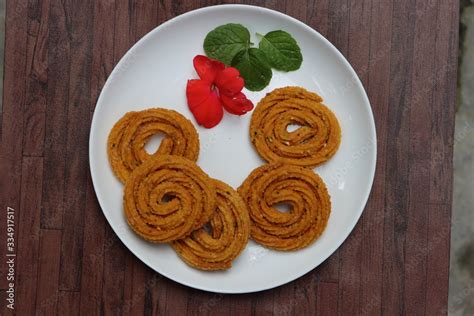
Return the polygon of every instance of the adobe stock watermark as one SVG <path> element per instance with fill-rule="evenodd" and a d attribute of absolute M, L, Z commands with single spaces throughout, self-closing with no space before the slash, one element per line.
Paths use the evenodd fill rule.
<path fill-rule="evenodd" d="M 7 207 L 6 218 L 7 225 L 6 226 L 6 234 L 7 238 L 6 247 L 6 264 L 8 268 L 6 275 L 7 284 L 6 297 L 6 307 L 13 310 L 15 305 L 15 262 L 16 257 L 15 246 L 15 235 L 14 237 L 15 229 L 15 211 L 12 207 Z"/>

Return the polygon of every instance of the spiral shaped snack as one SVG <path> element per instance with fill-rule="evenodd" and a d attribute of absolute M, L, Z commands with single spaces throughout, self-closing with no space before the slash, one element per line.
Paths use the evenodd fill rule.
<path fill-rule="evenodd" d="M 322 234 L 327 224 L 331 207 L 330 198 L 323 180 L 308 168 L 278 163 L 273 163 L 259 167 L 251 173 L 238 190 L 244 200 L 248 204 L 251 223 L 251 237 L 257 242 L 269 248 L 280 250 L 295 250 L 308 246 Z M 279 203 L 285 203 L 291 205 L 291 210 L 285 213 L 278 211 L 274 206 Z"/>
<path fill-rule="evenodd" d="M 132 172 L 126 182 L 124 192 L 124 209 L 127 220 L 132 229 L 139 235 L 149 241 L 159 243 L 169 242 L 186 237 L 194 230 L 201 228 L 210 218 L 216 207 L 216 192 L 210 178 L 193 162 L 180 156 L 160 155 L 146 161 Z"/>
<path fill-rule="evenodd" d="M 204 228 L 194 231 L 189 237 L 173 242 L 172 246 L 180 257 L 191 266 L 203 270 L 220 270 L 230 268 L 234 259 L 238 256 L 245 247 L 248 241 L 250 230 L 250 222 L 247 207 L 238 193 L 232 188 L 226 184 L 217 180 L 213 180 L 217 195 L 217 204 L 216 209 L 209 222 L 210 230 L 209 232 Z"/>
<path fill-rule="evenodd" d="M 268 162 L 282 162 L 301 166 L 314 167 L 324 162 L 334 155 L 340 145 L 341 131 L 337 118 L 322 102 L 322 98 L 316 94 L 299 87 L 287 87 L 274 90 L 263 98 L 258 104 L 252 115 L 250 126 L 250 138 L 260 156 Z M 302 126 L 296 130 L 291 132 L 286 129 L 292 124 Z"/>
<path fill-rule="evenodd" d="M 132 171 L 141 164 L 152 156 L 167 154 L 182 156 L 193 161 L 197 160 L 199 153 L 199 138 L 196 130 L 191 122 L 176 111 L 158 108 L 154 108 L 138 112 L 128 112 L 115 124 L 110 133 L 108 139 L 108 155 L 110 163 L 115 174 L 124 183 Z M 156 152 L 152 154 L 147 153 L 144 147 L 150 137 L 156 134 L 164 134 L 165 136 Z"/>

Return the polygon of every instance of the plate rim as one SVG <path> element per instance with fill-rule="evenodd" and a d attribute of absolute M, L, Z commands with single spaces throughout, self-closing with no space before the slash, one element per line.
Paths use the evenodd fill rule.
<path fill-rule="evenodd" d="M 134 256 L 151 269 L 157 273 L 173 281 L 191 288 L 213 293 L 234 294 L 255 293 L 275 288 L 289 283 L 296 280 L 314 270 L 332 256 L 347 239 L 352 232 L 359 221 L 365 209 L 373 187 L 377 162 L 377 139 L 376 126 L 371 103 L 369 99 L 365 88 L 356 72 L 345 56 L 332 43 L 316 30 L 299 20 L 282 12 L 267 8 L 252 5 L 240 4 L 222 4 L 198 8 L 178 15 L 162 23 L 151 30 L 131 46 L 115 65 L 102 88 L 95 106 L 90 127 L 89 142 L 89 167 L 94 193 L 100 206 L 102 213 L 117 237 Z M 91 158 L 95 156 L 93 145 L 94 132 L 98 127 L 98 120 L 96 114 L 97 109 L 103 101 L 105 91 L 114 79 L 120 69 L 123 62 L 137 50 L 139 46 L 155 33 L 173 24 L 186 17 L 190 17 L 206 11 L 216 11 L 223 9 L 241 8 L 258 11 L 288 20 L 293 23 L 312 33 L 325 43 L 337 55 L 339 60 L 348 68 L 351 74 L 356 79 L 356 84 L 362 91 L 362 97 L 367 107 L 370 123 L 371 140 L 373 144 L 372 164 L 369 176 L 370 184 L 364 193 L 362 206 L 355 216 L 350 228 L 344 233 L 340 243 L 335 243 L 327 256 L 318 264 L 308 269 L 304 269 L 288 274 L 284 277 L 260 287 L 250 290 L 218 290 L 205 285 L 197 285 L 163 272 L 149 264 L 137 254 L 133 247 L 130 247 L 127 240 L 117 232 L 117 228 L 113 226 L 107 214 L 102 207 L 105 203 L 96 191 L 96 185 L 98 185 L 98 175 Z"/>

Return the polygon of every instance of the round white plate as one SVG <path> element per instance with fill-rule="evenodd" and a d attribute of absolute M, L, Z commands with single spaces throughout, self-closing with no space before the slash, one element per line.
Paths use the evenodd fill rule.
<path fill-rule="evenodd" d="M 204 8 L 183 14 L 155 28 L 131 48 L 116 66 L 107 81 L 99 97 L 93 118 L 90 137 L 90 166 L 94 188 L 105 216 L 117 235 L 128 248 L 147 265 L 164 276 L 188 286 L 213 292 L 230 293 L 254 292 L 271 288 L 290 282 L 315 268 L 331 255 L 349 235 L 362 213 L 372 185 L 376 161 L 376 132 L 370 105 L 363 87 L 351 66 L 335 47 L 316 31 L 297 20 L 281 13 L 259 7 L 239 5 L 225 5 Z M 329 161 L 315 170 L 326 182 L 332 201 L 332 211 L 327 228 L 322 236 L 308 248 L 294 252 L 279 252 L 266 249 L 251 241 L 229 271 L 205 272 L 188 267 L 169 246 L 149 243 L 137 236 L 128 226 L 124 217 L 122 204 L 123 186 L 114 176 L 107 159 L 106 145 L 108 134 L 115 122 L 128 111 L 157 107 L 175 109 L 195 123 L 186 103 L 185 90 L 187 79 L 198 78 L 193 68 L 192 60 L 195 55 L 204 53 L 202 46 L 206 34 L 217 26 L 231 22 L 240 23 L 247 27 L 252 35 L 252 43 L 258 43 L 255 32 L 264 33 L 274 30 L 284 30 L 292 34 L 301 47 L 304 60 L 300 70 L 287 73 L 274 71 L 270 86 L 257 93 L 244 91 L 255 104 L 266 94 L 275 88 L 291 85 L 301 86 L 322 96 L 326 104 L 338 117 L 342 130 L 342 143 L 336 155 Z M 225 181 L 236 189 L 251 171 L 264 163 L 255 152 L 248 137 L 248 129 L 251 113 L 241 117 L 227 114 L 216 128 L 206 129 L 196 126 L 200 137 L 201 149 L 198 163 L 210 176 Z"/>

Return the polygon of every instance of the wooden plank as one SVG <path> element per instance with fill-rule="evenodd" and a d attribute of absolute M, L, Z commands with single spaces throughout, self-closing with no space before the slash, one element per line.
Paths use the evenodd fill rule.
<path fill-rule="evenodd" d="M 432 110 L 430 181 L 430 201 L 435 203 L 430 204 L 428 218 L 428 252 L 426 264 L 427 268 L 426 295 L 426 315 L 435 315 L 446 314 L 448 303 L 449 263 L 449 253 L 451 222 L 452 188 L 452 167 L 454 116 L 456 93 L 457 46 L 458 38 L 457 26 L 459 25 L 459 2 L 452 0 L 439 2 L 437 17 L 435 55 L 436 66 L 435 71 L 437 80 L 434 89 L 434 101 Z M 453 227 L 458 223 L 452 223 Z"/>
<path fill-rule="evenodd" d="M 38 277 L 36 299 L 36 312 L 42 315 L 54 315 L 57 309 L 58 292 L 59 272 L 61 241 L 61 230 L 40 230 L 40 240 L 38 264 Z"/>
<path fill-rule="evenodd" d="M 411 160 L 409 176 L 409 201 L 407 207 L 407 213 L 408 219 L 406 233 L 404 279 L 404 290 L 405 314 L 418 315 L 425 314 L 425 307 L 424 300 L 426 296 L 426 260 L 429 250 L 427 246 L 427 234 L 429 194 L 429 188 L 426 184 L 429 180 L 430 175 L 429 170 L 429 160 Z"/>
<path fill-rule="evenodd" d="M 329 315 L 338 315 L 338 283 L 330 282 L 321 282 L 318 287 L 318 299 L 319 297 L 318 304 L 318 315 L 324 316 Z"/>
<path fill-rule="evenodd" d="M 113 35 L 114 41 L 114 53 L 113 64 L 115 65 L 128 49 L 135 41 L 134 37 L 132 37 L 130 33 L 131 13 L 131 5 L 133 5 L 132 1 L 124 0 L 115 0 L 115 23 Z"/>
<path fill-rule="evenodd" d="M 123 301 L 124 301 L 122 309 L 123 313 L 126 314 L 131 312 L 130 309 L 124 310 L 125 304 L 133 295 L 133 289 L 134 269 L 133 271 L 134 266 L 134 262 L 137 261 L 134 255 L 130 253 L 127 249 L 125 252 L 125 257 L 123 284 Z M 137 314 L 143 314 L 143 310 L 140 311 L 142 312 Z M 143 306 L 143 304 L 140 305 Z"/>
<path fill-rule="evenodd" d="M 298 287 L 296 282 L 288 283 L 271 290 L 269 290 L 273 292 L 273 315 L 291 315 L 294 313 L 297 302 L 301 300 L 304 296 L 305 287 L 310 286 L 305 282 L 307 279 L 303 278 L 303 281 L 298 282 Z"/>
<path fill-rule="evenodd" d="M 416 9 L 414 52 L 412 76 L 412 96 L 409 122 L 410 126 L 409 157 L 410 161 L 408 189 L 409 199 L 407 211 L 408 220 L 407 225 L 405 251 L 405 287 L 404 300 L 407 314 L 425 314 L 425 304 L 422 304 L 426 296 L 426 259 L 428 250 L 427 245 L 427 228 L 428 218 L 429 188 L 425 183 L 429 183 L 430 175 L 429 169 L 431 141 L 431 120 L 424 119 L 430 112 L 433 103 L 432 94 L 432 83 L 434 79 L 434 58 L 435 32 L 431 31 L 436 28 L 437 1 L 430 1 L 426 2 L 417 2 Z"/>
<path fill-rule="evenodd" d="M 447 205 L 435 204 L 429 204 L 428 238 L 426 265 L 426 288 L 425 293 L 426 315 L 443 315 L 447 314 L 448 308 L 449 272 L 450 250 L 449 252 L 451 225 L 449 219 L 451 216 L 451 204 Z"/>
<path fill-rule="evenodd" d="M 107 281 L 114 277 L 115 271 L 104 271 L 104 260 L 105 254 L 104 245 L 106 241 L 105 234 L 106 221 L 99 207 L 89 174 L 87 180 L 86 205 L 84 212 L 84 239 L 81 278 L 81 296 L 80 306 L 81 314 L 98 315 L 105 310 L 109 311 L 110 307 L 107 303 L 110 297 L 115 297 L 121 293 L 123 286 L 114 289 L 104 298 L 103 290 L 110 290 L 111 285 Z M 94 17 L 92 50 L 90 100 L 90 111 L 93 112 L 97 99 L 104 84 L 114 65 L 114 37 L 109 35 L 114 33 L 115 21 L 115 16 L 109 12 L 115 12 L 115 1 L 95 1 L 93 11 Z M 112 273 L 106 280 L 105 272 Z M 114 241 L 117 236 L 113 236 Z"/>
<path fill-rule="evenodd" d="M 282 10 L 284 9 L 285 10 L 285 14 L 289 15 L 301 21 L 307 21 L 311 13 L 310 8 L 310 7 L 312 3 L 313 5 L 312 0 L 303 0 L 298 2 L 292 1 L 288 1 L 286 2 L 286 6 L 282 6 L 283 2 L 277 3 L 272 3 L 272 7 L 270 7 L 268 3 L 267 2 L 267 7 L 274 9 L 278 8 Z"/>
<path fill-rule="evenodd" d="M 426 1 L 422 2 L 417 2 L 416 7 L 415 33 L 412 72 L 411 83 L 412 81 L 412 88 L 410 122 L 410 159 L 429 159 L 431 155 L 431 120 L 426 120 L 426 116 L 431 116 L 431 109 L 433 105 L 433 90 L 436 80 L 434 68 L 435 64 L 434 54 L 435 50 L 436 33 L 432 31 L 436 28 L 437 18 L 438 1 Z"/>
<path fill-rule="evenodd" d="M 60 229 L 63 227 L 64 200 L 64 182 L 66 155 L 66 142 L 68 118 L 67 112 L 69 81 L 69 73 L 70 45 L 66 22 L 67 18 L 66 13 L 67 11 L 62 1 L 52 1 L 50 5 L 48 24 L 48 76 L 46 118 L 44 153 L 44 171 L 48 176 L 43 178 L 43 195 L 41 221 L 41 227 L 48 229 Z"/>
<path fill-rule="evenodd" d="M 82 265 L 84 211 L 86 194 L 88 158 L 88 145 L 89 127 L 88 120 L 90 109 L 90 77 L 92 54 L 92 24 L 90 18 L 93 9 L 91 1 L 71 1 L 66 3 L 66 21 L 70 39 L 70 54 L 68 108 L 68 122 L 66 146 L 66 162 L 64 202 L 64 215 L 67 219 L 63 225 L 63 235 L 61 257 L 60 290 L 80 291 L 80 281 Z"/>
<path fill-rule="evenodd" d="M 386 142 L 388 154 L 385 161 L 387 168 L 385 178 L 385 200 L 386 206 L 384 222 L 384 236 L 382 304 L 382 314 L 400 314 L 405 310 L 404 293 L 405 286 L 404 281 L 405 245 L 406 235 L 408 196 L 408 174 L 409 162 L 407 158 L 409 153 L 409 118 L 410 112 L 409 105 L 411 98 L 411 82 L 405 78 L 411 78 L 412 73 L 414 28 L 415 16 L 415 1 L 393 1 L 392 26 L 390 68 L 390 87 L 388 117 L 388 130 Z"/>
<path fill-rule="evenodd" d="M 272 315 L 273 313 L 273 307 L 275 291 L 273 290 L 266 290 L 266 291 L 255 293 L 252 297 L 252 302 L 251 309 L 252 315 Z"/>
<path fill-rule="evenodd" d="M 216 315 L 231 315 L 231 307 L 233 303 L 234 305 L 234 300 L 233 295 L 228 294 L 224 295 L 224 294 L 221 295 L 217 294 L 214 301 L 212 302 L 215 302 L 214 306 L 211 311 L 211 314 Z"/>
<path fill-rule="evenodd" d="M 307 3 L 303 3 L 306 1 L 301 1 L 304 2 L 300 5 L 296 4 L 298 3 L 291 2 L 289 3 L 285 1 L 271 0 L 266 0 L 265 3 L 265 7 L 274 10 L 282 12 L 293 16 L 293 14 L 299 14 L 295 12 L 295 7 L 297 11 L 299 9 L 296 7 L 302 7 L 304 12 L 307 5 Z M 286 12 L 289 10 L 291 12 Z"/>
<path fill-rule="evenodd" d="M 123 312 L 124 298 L 124 271 L 126 259 L 126 249 L 110 226 L 111 225 L 106 225 L 105 234 L 105 239 L 103 255 L 103 287 L 102 299 L 104 312 L 107 314 L 120 314 Z"/>
<path fill-rule="evenodd" d="M 103 263 L 105 235 L 105 227 L 107 224 L 105 218 L 102 214 L 95 195 L 90 176 L 88 176 L 86 199 L 86 205 L 84 213 L 84 240 L 81 275 L 80 308 L 81 314 L 88 315 L 99 315 L 101 310 L 102 301 L 103 275 Z"/>
<path fill-rule="evenodd" d="M 132 21 L 131 22 L 131 38 L 136 42 L 150 31 L 157 26 L 158 16 L 158 0 L 154 0 L 152 1 L 136 1 L 132 9 L 131 14 Z"/>
<path fill-rule="evenodd" d="M 383 228 L 385 212 L 385 182 L 386 166 L 385 161 L 387 154 L 386 140 L 387 136 L 387 131 L 390 67 L 392 0 L 387 0 L 373 1 L 371 13 L 371 25 L 370 56 L 368 74 L 368 82 L 367 93 L 371 103 L 376 125 L 377 135 L 377 163 L 374 182 L 371 194 L 361 220 L 363 228 L 363 237 L 361 241 L 360 290 L 360 297 L 361 315 L 379 315 L 381 310 L 381 287 L 383 256 Z"/>
<path fill-rule="evenodd" d="M 215 305 L 219 302 L 222 295 L 191 289 L 189 292 L 187 306 L 186 315 L 211 315 L 213 314 L 212 310 Z M 270 304 L 271 307 L 271 301 Z"/>
<path fill-rule="evenodd" d="M 318 276 L 321 281 L 337 282 L 339 279 L 339 250 L 338 250 L 334 253 L 316 268 L 316 271 L 318 271 Z"/>
<path fill-rule="evenodd" d="M 160 2 L 159 0 L 158 17 L 158 21 L 160 24 L 172 18 L 177 15 L 176 11 L 181 11 L 184 6 L 193 1 L 186 0 L 177 2 L 178 1 L 166 0 L 161 0 Z"/>
<path fill-rule="evenodd" d="M 66 315 L 70 316 L 81 315 L 79 314 L 80 300 L 80 292 L 70 291 L 60 291 L 58 295 L 58 302 L 57 315 Z"/>
<path fill-rule="evenodd" d="M 350 21 L 348 42 L 349 48 L 347 55 L 349 61 L 356 72 L 365 88 L 367 89 L 368 85 L 368 72 L 369 68 L 371 28 L 372 8 L 373 4 L 371 0 L 365 0 L 359 1 L 353 0 L 349 0 L 348 4 L 349 8 L 349 21 Z"/>
<path fill-rule="evenodd" d="M 144 315 L 153 315 L 154 311 L 153 301 L 154 302 L 152 295 L 152 290 L 148 288 L 145 291 L 145 296 L 143 299 L 143 307 Z M 155 307 L 157 308 L 157 312 L 154 313 L 162 314 L 161 313 L 162 307 L 163 306 L 159 304 Z"/>
<path fill-rule="evenodd" d="M 319 301 L 318 295 L 318 291 L 319 283 L 320 279 L 317 271 L 313 271 L 300 278 L 294 282 L 294 302 L 293 315 L 304 315 L 305 313 L 311 315 L 316 315 L 318 305 L 325 304 L 327 303 L 323 301 Z"/>
<path fill-rule="evenodd" d="M 256 294 L 250 293 L 252 294 L 248 294 L 234 295 L 232 301 L 230 305 L 230 315 L 250 315 L 252 311 L 252 296 Z"/>
<path fill-rule="evenodd" d="M 26 60 L 27 34 L 26 30 L 27 26 L 27 4 L 23 2 L 19 2 L 9 1 L 6 5 L 6 31 L 4 69 L 4 89 L 1 134 L 0 157 L 0 171 L 2 175 L 0 178 L 0 205 L 2 212 L 6 212 L 8 206 L 18 211 L 20 206 L 21 171 L 23 134 L 23 111 L 21 111 L 25 98 L 25 79 Z M 0 256 L 5 259 L 6 251 L 6 238 L 0 239 Z M 7 282 L 6 278 L 0 278 L 0 289 L 7 289 Z M 7 224 L 6 220 L 0 220 L 0 228 L 2 232 L 6 232 Z M 0 275 L 6 275 L 8 267 L 3 264 L 0 267 Z M 17 232 L 20 228 L 16 225 L 16 231 L 15 236 L 18 236 Z"/>
<path fill-rule="evenodd" d="M 135 315 L 141 315 L 164 314 L 164 304 L 160 304 L 161 300 L 157 301 L 152 295 L 154 287 L 161 288 L 164 282 L 164 278 L 139 262 L 136 262 L 134 270 L 134 279 L 132 295 L 125 301 L 124 308 L 125 312 L 129 311 L 130 314 Z M 135 277 L 135 276 L 139 276 L 138 280 L 143 280 L 140 284 Z M 158 293 L 165 293 L 163 290 Z M 138 275 L 137 271 L 141 272 Z"/>
<path fill-rule="evenodd" d="M 115 28 L 115 15 L 110 13 L 115 11 L 116 4 L 115 1 L 95 1 L 93 11 L 94 16 L 93 23 L 92 61 L 91 78 L 91 112 L 94 111 L 97 100 L 104 85 L 115 64 L 114 54 Z"/>
<path fill-rule="evenodd" d="M 24 114 L 24 134 L 23 155 L 28 156 L 43 156 L 43 152 L 45 128 L 45 114 L 47 99 L 48 59 L 48 29 L 49 7 L 49 1 L 30 0 L 28 6 L 28 41 L 27 48 L 26 101 L 23 108 Z"/>
<path fill-rule="evenodd" d="M 16 306 L 15 310 L 18 315 L 33 315 L 36 309 L 35 306 L 37 290 L 38 268 L 40 216 L 41 195 L 43 171 L 43 159 L 39 157 L 23 157 L 22 169 L 21 200 L 18 227 L 19 231 L 17 243 L 16 270 L 17 268 L 16 287 L 17 291 L 16 296 Z"/>
<path fill-rule="evenodd" d="M 127 260 L 124 279 L 125 286 L 124 293 L 125 302 L 124 307 L 124 314 L 129 313 L 132 315 L 141 315 L 145 314 L 145 298 L 147 291 L 140 293 L 139 290 L 138 285 L 142 285 L 146 283 L 151 278 L 146 277 L 147 273 L 151 273 L 149 268 L 146 266 L 132 254 L 127 255 Z M 131 268 L 131 273 L 127 271 Z"/>
<path fill-rule="evenodd" d="M 151 314 L 153 313 L 145 313 L 145 297 L 147 293 L 147 288 L 145 288 L 145 284 L 151 279 L 148 278 L 146 279 L 143 277 L 149 268 L 144 266 L 137 258 L 130 256 L 128 263 L 132 263 L 132 273 L 127 276 L 127 272 L 125 275 L 126 278 L 130 278 L 130 284 L 126 283 L 126 287 L 130 287 L 130 290 L 124 289 L 124 305 L 123 309 L 125 314 L 140 315 Z M 141 282 L 138 282 L 137 279 L 140 279 Z M 152 305 L 151 301 L 150 303 L 151 307 Z"/>
<path fill-rule="evenodd" d="M 458 1 L 449 0 L 440 2 L 437 18 L 438 22 L 436 30 L 435 61 L 436 66 L 435 73 L 436 80 L 433 87 L 434 103 L 432 108 L 431 151 L 431 169 L 430 190 L 430 201 L 434 203 L 438 203 L 450 205 L 452 198 L 452 166 L 454 123 L 454 114 L 456 106 L 456 95 L 458 43 L 458 33 L 457 26 L 459 23 Z"/>
<path fill-rule="evenodd" d="M 245 3 L 243 4 L 247 4 L 261 7 L 265 7 L 265 5 L 266 1 L 264 0 L 248 0 L 243 2 Z M 285 3 L 286 5 L 286 0 Z"/>
<path fill-rule="evenodd" d="M 129 252 L 131 251 L 125 251 L 125 262 L 123 278 L 123 301 L 124 301 L 122 309 L 124 314 L 130 313 L 132 308 L 126 307 L 129 309 L 125 311 L 125 304 L 133 295 L 133 281 L 134 277 L 133 272 L 133 265 L 135 261 L 137 261 L 134 255 Z M 143 310 L 144 303 L 140 304 L 141 308 L 137 314 L 143 315 L 144 311 Z"/>
<path fill-rule="evenodd" d="M 198 8 L 205 5 L 218 4 L 222 3 L 222 1 L 217 1 L 210 3 L 205 2 L 201 4 L 200 2 L 192 0 L 172 1 L 174 0 L 160 0 L 158 10 L 158 23 L 157 25 L 162 23 L 176 16 L 184 13 Z"/>
<path fill-rule="evenodd" d="M 327 38 L 343 55 L 347 56 L 349 51 L 348 50 L 348 44 L 349 32 L 350 20 L 349 22 L 350 11 L 349 0 L 335 0 L 329 2 L 328 13 L 328 21 Z"/>
<path fill-rule="evenodd" d="M 192 292 L 198 292 L 198 290 L 192 290 L 183 285 L 177 283 L 171 280 L 162 277 L 158 285 L 154 286 L 154 293 L 158 294 L 157 298 L 154 302 L 155 307 L 154 308 L 155 312 L 159 310 L 159 306 L 164 306 L 164 311 L 165 315 L 171 314 L 179 316 L 183 315 L 184 316 L 186 315 L 188 308 L 188 296 L 192 295 Z M 162 293 L 157 293 L 161 286 L 166 289 L 166 295 L 159 295 Z M 212 294 L 212 298 L 215 298 L 214 294 Z M 208 297 L 210 293 L 206 293 Z M 217 315 L 221 315 L 218 312 Z"/>
<path fill-rule="evenodd" d="M 339 294 L 338 313 L 342 315 L 347 315 L 347 314 L 360 309 L 360 301 L 359 297 L 361 280 L 360 279 L 361 241 L 363 237 L 362 232 L 362 225 L 356 225 L 356 226 L 339 250 L 339 257 L 340 261 L 339 265 L 340 269 L 339 274 Z"/>
<path fill-rule="evenodd" d="M 314 0 L 312 1 L 308 1 L 308 7 L 309 15 L 307 18 L 307 24 L 317 31 L 322 35 L 326 37 L 328 30 L 329 1 L 330 0 L 324 0 L 318 1 Z"/>
<path fill-rule="evenodd" d="M 208 6 L 214 5 L 231 4 L 250 4 L 248 0 L 202 0 L 200 5 L 204 6 L 205 3 Z M 273 0 L 265 0 L 265 2 L 264 6 L 266 7 L 270 7 L 273 3 L 277 2 L 281 2 L 284 9 L 285 3 L 285 1 Z"/>

